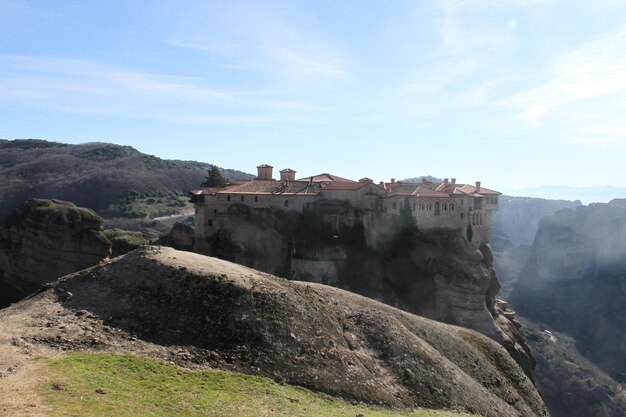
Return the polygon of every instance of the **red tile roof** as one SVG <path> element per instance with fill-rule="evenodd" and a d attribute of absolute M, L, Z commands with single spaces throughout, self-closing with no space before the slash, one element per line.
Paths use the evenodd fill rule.
<path fill-rule="evenodd" d="M 301 181 L 324 182 L 355 182 L 355 181 L 334 175 L 326 173 L 322 173 L 311 177 L 302 178 L 297 181 Z"/>
<path fill-rule="evenodd" d="M 322 185 L 322 190 L 357 190 L 362 188 L 372 183 L 362 182 L 333 182 Z"/>

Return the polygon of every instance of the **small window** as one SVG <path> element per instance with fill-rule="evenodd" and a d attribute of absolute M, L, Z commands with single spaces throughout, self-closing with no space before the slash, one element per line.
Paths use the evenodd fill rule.
<path fill-rule="evenodd" d="M 461 213 L 460 216 L 461 219 L 464 219 L 464 213 Z"/>
<path fill-rule="evenodd" d="M 255 202 L 258 202 L 258 196 L 255 196 L 254 199 Z"/>
<path fill-rule="evenodd" d="M 393 210 L 397 209 L 397 203 L 395 202 L 393 203 L 392 204 L 392 209 L 395 209 Z"/>
<path fill-rule="evenodd" d="M 217 209 L 214 209 L 213 212 L 215 215 L 217 213 Z"/>
<path fill-rule="evenodd" d="M 244 195 L 241 195 L 240 199 L 243 203 L 244 199 Z"/>
<path fill-rule="evenodd" d="M 464 200 L 461 200 L 461 206 L 464 205 Z"/>
<path fill-rule="evenodd" d="M 454 210 L 454 205 L 452 202 L 450 205 L 450 210 Z"/>
<path fill-rule="evenodd" d="M 435 213 L 433 213 L 437 216 L 441 215 L 440 214 L 440 204 L 437 200 L 437 202 L 435 202 Z"/>
<path fill-rule="evenodd" d="M 211 227 L 213 226 L 213 221 L 214 220 L 210 219 L 208 221 L 208 226 Z"/>
<path fill-rule="evenodd" d="M 288 207 L 289 205 L 289 200 L 285 200 L 284 203 L 284 207 Z"/>
<path fill-rule="evenodd" d="M 231 200 L 231 196 L 229 195 L 227 195 L 227 201 L 230 201 Z"/>
<path fill-rule="evenodd" d="M 444 203 L 442 207 L 443 210 L 446 211 L 447 211 L 447 204 Z"/>

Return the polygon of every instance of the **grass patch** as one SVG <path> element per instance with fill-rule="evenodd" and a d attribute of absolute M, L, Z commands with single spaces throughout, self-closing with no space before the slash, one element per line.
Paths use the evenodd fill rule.
<path fill-rule="evenodd" d="M 312 392 L 303 388 L 280 384 L 266 378 L 232 373 L 223 371 L 190 371 L 149 359 L 130 355 L 79 353 L 71 353 L 60 360 L 46 360 L 47 381 L 37 388 L 45 407 L 55 416 L 184 416 L 215 416 L 260 417 L 264 416 L 315 417 L 354 417 L 360 414 L 366 417 L 387 417 L 396 416 L 419 417 L 458 417 L 467 415 L 440 411 L 418 410 L 411 412 L 402 412 L 351 404 L 339 399 Z"/>

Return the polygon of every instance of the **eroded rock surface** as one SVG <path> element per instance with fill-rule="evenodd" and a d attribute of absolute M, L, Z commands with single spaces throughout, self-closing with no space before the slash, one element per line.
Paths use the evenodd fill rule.
<path fill-rule="evenodd" d="M 48 283 L 62 276 L 91 266 L 108 257 L 111 252 L 111 244 L 103 233 L 102 225 L 103 220 L 91 210 L 78 207 L 71 203 L 57 200 L 31 199 L 16 207 L 0 225 L 0 279 L 7 285 L 24 294 L 37 290 L 41 285 Z"/>
<path fill-rule="evenodd" d="M 55 313 L 55 321 L 85 322 L 80 327 L 86 329 L 90 319 L 112 330 L 99 332 L 97 345 L 92 344 L 94 335 L 86 331 L 65 333 L 59 338 L 52 333 L 59 326 L 41 327 L 35 339 L 26 338 L 25 343 L 44 343 L 63 349 L 106 349 L 108 345 L 130 350 L 137 346 L 136 340 L 167 347 L 176 354 L 176 363 L 188 366 L 211 366 L 266 376 L 346 398 L 389 406 L 463 410 L 485 416 L 547 416 L 547 411 L 535 387 L 502 347 L 487 337 L 470 330 L 437 322 L 408 313 L 367 298 L 324 285 L 282 279 L 222 260 L 162 247 L 145 247 L 113 260 L 63 278 L 43 293 L 0 312 L 0 329 L 13 321 L 16 314 L 32 311 L 31 323 L 41 319 L 39 312 L 43 306 L 53 304 L 70 314 Z"/>
<path fill-rule="evenodd" d="M 607 204 L 591 204 L 586 207 L 562 210 L 542 220 L 526 264 L 509 299 L 520 314 L 537 322 L 544 323 L 575 338 L 579 351 L 619 382 L 626 382 L 626 206 L 620 201 Z"/>

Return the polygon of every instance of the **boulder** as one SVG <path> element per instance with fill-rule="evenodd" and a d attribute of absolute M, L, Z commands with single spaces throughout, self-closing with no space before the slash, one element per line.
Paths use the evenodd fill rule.
<path fill-rule="evenodd" d="M 31 199 L 16 207 L 0 224 L 0 279 L 21 293 L 26 294 L 36 290 L 41 286 L 67 274 L 78 271 L 96 264 L 111 255 L 111 244 L 103 232 L 103 219 L 91 210 L 78 207 L 71 203 L 57 200 Z"/>

